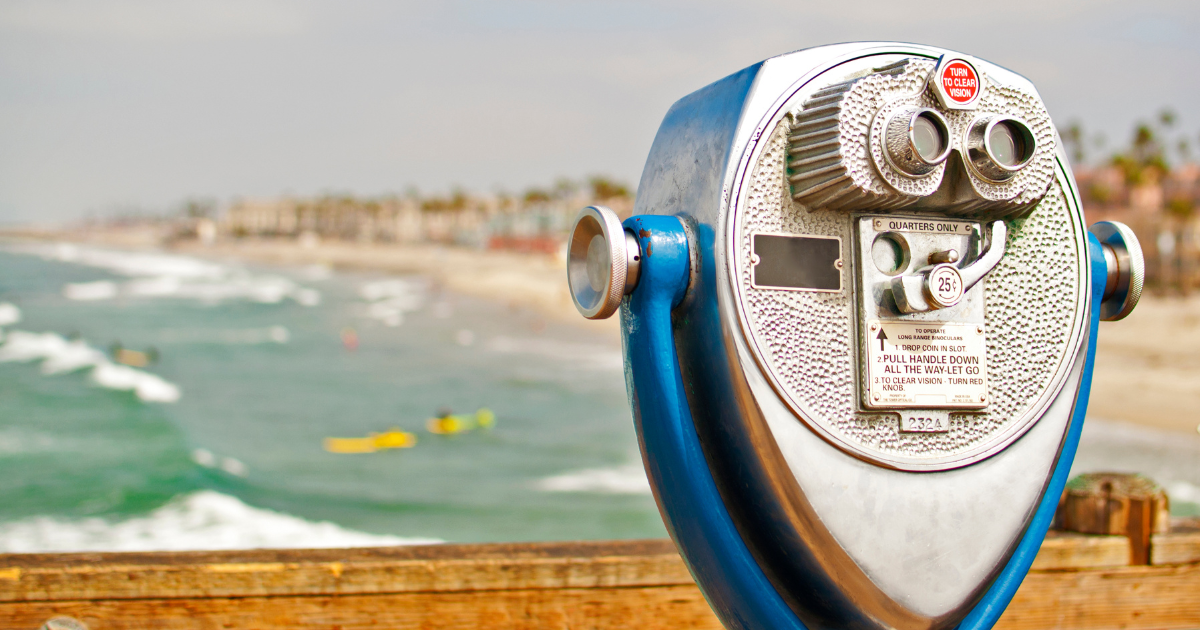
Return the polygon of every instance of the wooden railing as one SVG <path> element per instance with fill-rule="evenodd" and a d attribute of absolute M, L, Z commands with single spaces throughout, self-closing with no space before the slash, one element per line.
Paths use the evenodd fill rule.
<path fill-rule="evenodd" d="M 91 630 L 245 628 L 350 629 L 371 628 L 636 628 L 640 630 L 720 627 L 669 540 L 642 541 L 449 545 L 363 549 L 0 555 L 0 628 L 34 630 L 54 616 L 70 616 L 87 624 Z M 1200 628 L 1200 524 L 1179 522 L 1170 533 L 1154 535 L 1149 565 L 1132 566 L 1128 537 L 1053 533 L 1045 542 L 1033 568 L 999 625 L 1000 629 L 1095 628 Z"/>

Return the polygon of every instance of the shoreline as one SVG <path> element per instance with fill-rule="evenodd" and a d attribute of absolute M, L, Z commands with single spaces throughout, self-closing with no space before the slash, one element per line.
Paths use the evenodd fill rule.
<path fill-rule="evenodd" d="M 553 255 L 477 249 L 437 244 L 384 244 L 329 241 L 306 245 L 293 240 L 253 239 L 219 242 L 207 245 L 194 240 L 165 242 L 156 231 L 115 229 L 87 232 L 72 231 L 0 232 L 0 239 L 49 242 L 56 241 L 127 250 L 153 250 L 211 260 L 290 266 L 324 265 L 336 270 L 371 271 L 401 275 L 424 275 L 450 290 L 474 297 L 531 309 L 553 321 L 570 324 L 606 336 L 619 343 L 618 319 L 586 320 L 574 307 L 567 285 L 565 259 Z"/>
<path fill-rule="evenodd" d="M 577 326 L 619 343 L 618 318 L 594 321 L 584 319 L 573 306 L 565 279 L 565 260 L 552 255 L 480 250 L 431 244 L 384 245 L 346 242 L 327 242 L 306 246 L 295 241 L 250 239 L 206 245 L 191 240 L 163 246 L 149 235 L 65 232 L 23 236 L 32 240 L 57 240 L 124 249 L 156 249 L 200 258 L 291 266 L 326 265 L 336 269 L 425 275 L 454 292 L 535 310 L 548 319 Z M 1121 322 L 1101 322 L 1089 407 L 1089 416 L 1196 435 L 1200 429 L 1200 310 L 1200 295 L 1187 298 L 1146 295 L 1132 314 Z"/>
<path fill-rule="evenodd" d="M 292 241 L 248 240 L 232 243 L 219 243 L 207 246 L 194 242 L 185 242 L 166 248 L 170 252 L 202 258 L 220 258 L 259 263 L 283 265 L 325 265 L 338 270 L 374 271 L 404 275 L 413 274 L 424 275 L 450 290 L 475 297 L 532 309 L 550 319 L 612 336 L 615 341 L 619 332 L 616 318 L 596 321 L 583 318 L 573 305 L 566 280 L 565 260 L 552 255 L 484 250 L 428 244 L 383 245 L 364 243 L 331 242 L 308 246 Z"/>

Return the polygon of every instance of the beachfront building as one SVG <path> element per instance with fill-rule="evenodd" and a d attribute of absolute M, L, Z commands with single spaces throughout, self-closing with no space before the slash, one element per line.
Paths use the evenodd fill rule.
<path fill-rule="evenodd" d="M 309 242 L 328 240 L 380 243 L 406 243 L 429 242 L 475 247 L 556 254 L 561 248 L 579 210 L 587 205 L 600 204 L 609 206 L 624 218 L 632 213 L 633 199 L 626 188 L 601 178 L 594 178 L 586 188 L 562 181 L 551 191 L 530 190 L 520 198 L 502 194 L 474 196 L 457 191 L 448 196 L 419 198 L 414 195 L 364 199 L 347 196 L 327 196 L 315 198 L 240 199 L 228 207 L 219 225 L 220 238 L 300 239 Z"/>
<path fill-rule="evenodd" d="M 379 200 L 359 200 L 352 197 L 322 197 L 314 199 L 279 198 L 275 199 L 245 199 L 234 202 L 227 210 L 221 225 L 223 235 L 239 238 L 247 237 L 264 238 L 297 238 L 306 234 L 326 239 L 341 240 L 400 242 L 418 241 L 423 238 L 421 210 L 417 202 L 406 198 L 387 198 Z"/>
<path fill-rule="evenodd" d="M 1126 223 L 1137 233 L 1145 254 L 1147 266 L 1147 285 L 1154 289 L 1187 293 L 1200 289 L 1200 164 L 1186 163 L 1167 170 L 1158 168 L 1133 169 L 1117 164 L 1094 168 L 1076 168 L 1075 173 L 1088 222 L 1114 220 Z"/>

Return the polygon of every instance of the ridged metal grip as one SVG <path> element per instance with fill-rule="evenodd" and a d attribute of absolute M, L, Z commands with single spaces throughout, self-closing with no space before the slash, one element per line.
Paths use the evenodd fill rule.
<path fill-rule="evenodd" d="M 636 237 L 624 229 L 619 218 L 611 209 L 601 206 L 590 206 L 583 209 L 577 217 L 568 242 L 567 274 L 572 299 L 579 312 L 587 319 L 604 319 L 612 315 L 620 306 L 624 295 L 632 291 L 637 284 L 640 264 L 640 252 Z"/>
<path fill-rule="evenodd" d="M 1112 221 L 1097 222 L 1089 227 L 1089 231 L 1100 241 L 1107 266 L 1107 279 L 1101 306 L 1100 318 L 1105 321 L 1114 321 L 1122 319 L 1129 315 L 1136 306 L 1142 294 L 1145 275 L 1145 261 L 1140 244 L 1132 229 L 1123 223 Z"/>

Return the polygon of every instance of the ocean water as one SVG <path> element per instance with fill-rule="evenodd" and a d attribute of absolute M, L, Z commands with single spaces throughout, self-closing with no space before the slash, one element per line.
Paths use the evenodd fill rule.
<path fill-rule="evenodd" d="M 545 320 L 534 312 L 450 293 L 423 278 L 343 273 L 320 267 L 274 268 L 61 244 L 7 245 L 0 249 L 0 551 L 149 550 L 386 545 L 407 543 L 639 538 L 666 535 L 639 461 L 624 385 L 620 349 L 613 339 Z M 1171 489 L 1176 514 L 1200 513 L 1200 436 L 1170 434 L 1090 419 L 1075 469 L 1144 471 Z M 394 427 L 418 434 L 417 447 L 369 454 L 330 454 L 321 449 L 324 437 L 353 437 Z M 450 436 L 430 434 L 423 425 L 440 407 L 469 413 L 484 406 L 498 418 L 494 429 Z M 113 363 L 108 348 L 117 343 L 128 349 L 156 351 L 158 359 L 141 369 Z"/>
<path fill-rule="evenodd" d="M 126 253 L 71 245 L 13 246 L 0 253 L 0 551 L 215 548 L 654 537 L 666 535 L 640 466 L 624 385 L 619 344 L 568 325 L 549 323 L 533 312 L 444 292 L 423 278 L 334 273 L 325 268 L 267 269 L 174 256 Z M 418 434 L 416 448 L 355 455 L 326 453 L 322 438 L 361 436 L 395 427 Z M 424 422 L 442 407 L 461 413 L 490 408 L 498 420 L 491 431 L 445 436 L 427 433 Z M 110 362 L 108 348 L 115 343 L 134 350 L 156 349 L 159 360 L 139 370 Z M 353 328 L 357 348 L 343 341 Z"/>

